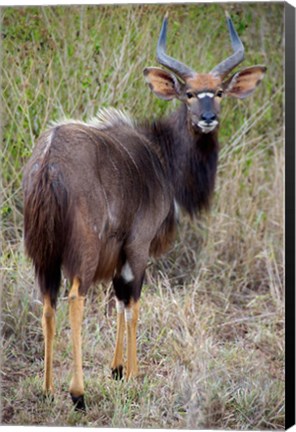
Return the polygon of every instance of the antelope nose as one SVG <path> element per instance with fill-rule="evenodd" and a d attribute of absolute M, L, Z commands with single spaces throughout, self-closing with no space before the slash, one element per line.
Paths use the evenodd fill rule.
<path fill-rule="evenodd" d="M 212 112 L 206 112 L 202 114 L 201 119 L 208 124 L 212 123 L 215 119 L 216 121 L 216 115 Z"/>

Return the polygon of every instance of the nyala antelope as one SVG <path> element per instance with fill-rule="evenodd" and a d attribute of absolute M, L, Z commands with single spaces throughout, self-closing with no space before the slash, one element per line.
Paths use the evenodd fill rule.
<path fill-rule="evenodd" d="M 164 254 L 173 239 L 179 207 L 192 216 L 208 209 L 214 187 L 219 146 L 218 137 L 220 102 L 223 96 L 242 98 L 250 95 L 263 78 L 266 68 L 256 65 L 228 75 L 244 59 L 244 47 L 227 13 L 227 20 L 233 53 L 208 73 L 198 73 L 166 54 L 167 15 L 163 21 L 157 47 L 157 61 L 167 69 L 155 67 L 144 68 L 145 81 L 155 95 L 168 101 L 177 98 L 181 103 L 179 108 L 166 118 L 138 123 L 122 112 L 112 109 L 100 111 L 96 118 L 85 123 L 80 121 L 65 121 L 56 124 L 42 134 L 24 171 L 24 237 L 26 250 L 34 265 L 43 300 L 42 324 L 45 344 L 44 394 L 53 396 L 53 342 L 55 331 L 55 313 L 62 268 L 71 285 L 69 293 L 69 313 L 73 350 L 73 375 L 70 386 L 70 393 L 76 409 L 85 410 L 82 359 L 82 345 L 81 330 L 85 298 L 90 285 L 95 282 L 112 280 L 116 298 L 117 320 L 116 346 L 111 366 L 112 376 L 121 380 L 124 370 L 126 379 L 137 376 L 136 330 L 139 313 L 139 300 L 148 258 Z M 125 329 L 127 334 L 127 355 L 125 369 L 123 348 Z"/>

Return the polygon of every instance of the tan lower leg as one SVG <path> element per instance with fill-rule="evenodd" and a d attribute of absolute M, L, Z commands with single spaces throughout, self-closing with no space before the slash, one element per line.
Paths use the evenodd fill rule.
<path fill-rule="evenodd" d="M 79 280 L 75 277 L 69 294 L 69 314 L 72 337 L 73 355 L 73 375 L 70 387 L 70 391 L 71 395 L 76 397 L 84 394 L 83 374 L 82 367 L 82 349 L 81 330 L 85 297 L 79 295 Z"/>
<path fill-rule="evenodd" d="M 138 372 L 137 358 L 136 337 L 137 324 L 139 315 L 139 302 L 133 302 L 130 307 L 125 309 L 125 316 L 127 327 L 127 362 L 126 375 L 127 379 L 131 378 L 136 376 Z"/>
<path fill-rule="evenodd" d="M 117 325 L 116 342 L 114 356 L 111 365 L 112 370 L 116 371 L 115 370 L 123 366 L 123 346 L 124 340 L 125 324 L 124 311 L 124 307 L 121 302 L 117 302 Z"/>
<path fill-rule="evenodd" d="M 42 325 L 45 344 L 44 372 L 44 380 L 43 389 L 46 394 L 52 394 L 54 390 L 53 385 L 52 363 L 53 361 L 53 343 L 55 332 L 55 311 L 51 304 L 50 295 L 45 295 L 43 302 L 43 308 Z"/>

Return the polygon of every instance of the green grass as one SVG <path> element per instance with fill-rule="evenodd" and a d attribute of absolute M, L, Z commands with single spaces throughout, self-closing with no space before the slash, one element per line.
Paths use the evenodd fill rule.
<path fill-rule="evenodd" d="M 2 253 L 2 424 L 71 425 L 154 428 L 284 429 L 283 200 L 283 179 L 284 157 L 283 132 L 283 3 L 224 4 L 45 7 L 2 8 L 2 180 L 1 231 Z M 176 241 L 167 255 L 149 266 L 141 300 L 141 311 L 138 335 L 139 377 L 131 382 L 114 382 L 109 376 L 115 338 L 115 311 L 109 308 L 107 287 L 93 287 L 88 297 L 83 328 L 84 371 L 85 375 L 87 414 L 74 413 L 68 393 L 71 367 L 71 350 L 68 319 L 67 286 L 63 283 L 58 305 L 54 365 L 55 401 L 42 399 L 43 358 L 43 341 L 41 325 L 42 308 L 30 263 L 24 255 L 22 239 L 22 170 L 36 139 L 49 123 L 62 117 L 85 119 L 93 116 L 100 107 L 111 106 L 125 109 L 138 119 L 157 117 L 174 109 L 178 103 L 160 101 L 145 87 L 142 71 L 144 67 L 156 65 L 155 49 L 162 16 L 169 9 L 168 53 L 201 72 L 207 72 L 231 52 L 224 14 L 227 7 L 246 47 L 246 59 L 242 67 L 255 64 L 267 64 L 267 75 L 252 97 L 242 101 L 231 99 L 223 101 L 220 137 L 221 146 L 217 185 L 210 214 L 198 221 L 182 217 Z"/>

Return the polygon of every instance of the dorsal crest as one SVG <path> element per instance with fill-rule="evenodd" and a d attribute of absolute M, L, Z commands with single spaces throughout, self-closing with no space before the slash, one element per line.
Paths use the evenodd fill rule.
<path fill-rule="evenodd" d="M 125 111 L 116 109 L 111 107 L 112 108 L 103 108 L 99 110 L 95 117 L 92 118 L 88 123 L 88 124 L 98 128 L 103 129 L 117 125 L 127 125 L 134 128 L 134 123 L 132 119 Z"/>

